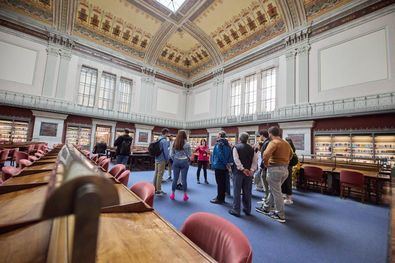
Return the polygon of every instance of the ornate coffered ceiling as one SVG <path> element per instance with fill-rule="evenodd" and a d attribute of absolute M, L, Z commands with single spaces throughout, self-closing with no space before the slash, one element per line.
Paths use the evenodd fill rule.
<path fill-rule="evenodd" d="M 362 0 L 198 0 L 186 0 L 175 13 L 155 0 L 0 0 L 0 8 L 32 18 L 45 27 L 49 27 L 72 36 L 75 39 L 84 39 L 84 43 L 95 43 L 94 47 L 101 46 L 109 48 L 126 56 L 150 69 L 168 73 L 181 81 L 187 81 L 211 72 L 226 65 L 229 61 L 241 58 L 251 50 L 273 39 L 280 39 L 300 28 L 317 23 L 328 14 L 335 13 L 344 6 L 351 6 L 359 3 L 366 4 L 381 2 L 377 0 L 370 1 Z"/>

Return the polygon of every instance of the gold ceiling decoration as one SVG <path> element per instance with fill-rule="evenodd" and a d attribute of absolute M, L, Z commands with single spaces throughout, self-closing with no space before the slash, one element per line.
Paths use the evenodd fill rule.
<path fill-rule="evenodd" d="M 154 0 L 62 0 L 61 4 L 55 0 L 0 0 L 0 7 L 5 10 L 22 14 L 39 21 L 48 29 L 48 25 L 57 30 L 65 30 L 54 25 L 59 21 L 59 10 L 67 14 L 61 18 L 73 21 L 67 32 L 96 45 L 105 47 L 122 53 L 140 61 L 146 66 L 160 69 L 176 75 L 184 81 L 194 77 L 208 73 L 214 68 L 222 67 L 224 63 L 257 47 L 298 27 L 307 25 L 310 21 L 319 19 L 323 15 L 337 10 L 353 0 L 213 0 L 187 0 L 175 11 L 170 9 Z M 366 4 L 370 1 L 360 0 Z"/>
<path fill-rule="evenodd" d="M 48 24 L 52 26 L 53 22 L 53 0 L 32 0 L 28 1 L 20 0 L 0 0 L 0 8 L 3 9 L 17 12 L 18 13 L 26 15 L 30 17 L 43 23 Z"/>
<path fill-rule="evenodd" d="M 322 15 L 342 6 L 352 1 L 353 0 L 304 0 L 304 4 L 307 18 L 308 22 Z"/>
<path fill-rule="evenodd" d="M 229 59 L 242 53 L 260 44 L 285 32 L 286 30 L 284 20 L 274 0 L 249 1 L 227 0 L 228 1 L 220 0 L 214 2 L 207 10 L 198 17 L 194 22 L 213 38 L 224 56 L 225 60 Z"/>
<path fill-rule="evenodd" d="M 74 33 L 91 41 L 113 48 L 126 54 L 142 60 L 144 57 L 146 49 L 152 37 L 160 27 L 160 21 L 141 10 L 126 2 L 122 1 L 115 1 L 81 0 L 77 10 L 76 21 L 74 29 Z"/>

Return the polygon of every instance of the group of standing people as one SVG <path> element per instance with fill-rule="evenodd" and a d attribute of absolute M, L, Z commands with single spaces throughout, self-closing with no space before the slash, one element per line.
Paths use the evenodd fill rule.
<path fill-rule="evenodd" d="M 203 168 L 204 182 L 208 185 L 207 172 L 209 161 L 214 172 L 217 185 L 217 195 L 210 202 L 216 204 L 224 204 L 226 193 L 230 193 L 230 173 L 233 173 L 233 205 L 229 212 L 232 216 L 241 216 L 241 203 L 243 207 L 242 211 L 247 215 L 251 215 L 251 202 L 253 178 L 255 173 L 255 182 L 258 188 L 264 188 L 265 194 L 256 208 L 257 212 L 267 215 L 280 222 L 285 223 L 284 203 L 292 204 L 292 160 L 296 155 L 292 141 L 287 137 L 284 141 L 280 136 L 281 131 L 278 127 L 274 126 L 265 131 L 260 131 L 260 141 L 254 147 L 248 144 L 249 134 L 244 132 L 239 135 L 239 142 L 232 148 L 226 137 L 226 133 L 222 131 L 217 134 L 217 140 L 211 155 L 206 140 L 201 140 L 200 145 L 194 150 L 198 155 L 197 184 L 200 184 L 200 173 Z M 155 194 L 160 196 L 166 194 L 162 189 L 162 183 L 166 165 L 173 170 L 173 179 L 170 199 L 174 200 L 178 183 L 182 185 L 181 189 L 184 194 L 182 199 L 186 202 L 189 198 L 187 191 L 187 177 L 192 150 L 187 140 L 186 131 L 179 130 L 174 141 L 169 138 L 169 130 L 165 127 L 156 142 L 158 149 L 158 153 L 155 157 L 155 170 L 153 182 L 155 189 Z M 125 135 L 119 137 L 115 142 L 117 149 L 117 163 L 125 163 L 126 157 L 130 155 L 131 138 L 125 129 Z"/>
<path fill-rule="evenodd" d="M 282 186 L 288 199 L 292 194 L 292 180 L 290 171 L 291 167 L 290 162 L 296 155 L 294 154 L 295 150 L 290 139 L 291 145 L 280 137 L 280 129 L 274 125 L 267 131 L 260 131 L 261 141 L 258 151 L 248 144 L 249 135 L 246 133 L 239 134 L 239 143 L 235 145 L 232 150 L 226 139 L 226 134 L 223 132 L 218 133 L 218 139 L 213 152 L 211 161 L 212 167 L 215 171 L 215 175 L 217 183 L 217 196 L 211 202 L 217 204 L 223 204 L 225 200 L 226 179 L 231 171 L 233 175 L 233 206 L 229 213 L 237 217 L 241 215 L 241 202 L 243 205 L 243 212 L 247 215 L 251 215 L 251 200 L 253 175 L 257 171 L 259 166 L 260 170 L 257 175 L 261 182 L 265 187 L 265 195 L 256 208 L 257 212 L 267 215 L 280 222 L 285 223 L 284 198 L 283 199 Z M 259 156 L 263 159 L 259 165 Z"/>

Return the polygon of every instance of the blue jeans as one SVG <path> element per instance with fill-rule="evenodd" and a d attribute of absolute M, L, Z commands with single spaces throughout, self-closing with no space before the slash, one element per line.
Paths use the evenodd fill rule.
<path fill-rule="evenodd" d="M 128 155 L 117 155 L 116 159 L 116 163 L 119 164 L 124 164 L 126 167 L 129 157 Z"/>
<path fill-rule="evenodd" d="M 178 178 L 179 180 L 180 173 L 181 171 L 181 178 L 184 192 L 187 192 L 187 175 L 189 167 L 189 160 L 187 159 L 176 159 L 176 157 L 173 161 L 173 166 L 172 164 L 173 172 L 173 177 L 174 175 L 172 186 L 172 191 L 174 192 L 176 189 Z"/>

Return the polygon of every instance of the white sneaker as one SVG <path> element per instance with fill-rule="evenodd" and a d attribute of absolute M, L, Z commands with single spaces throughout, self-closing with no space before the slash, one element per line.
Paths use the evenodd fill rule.
<path fill-rule="evenodd" d="M 290 199 L 285 199 L 284 202 L 284 204 L 289 205 L 293 204 L 293 201 Z"/>
<path fill-rule="evenodd" d="M 263 199 L 262 201 L 258 201 L 257 204 L 259 205 L 263 205 L 264 203 Z"/>

